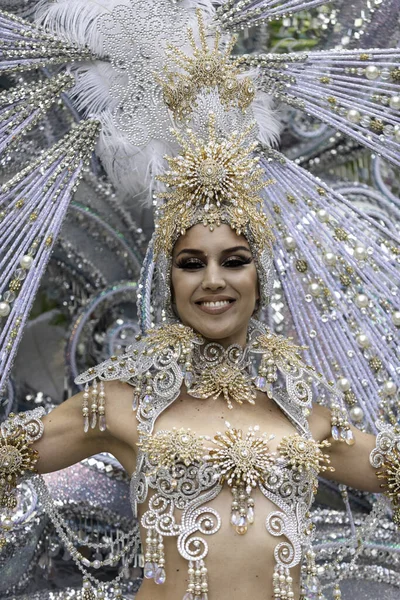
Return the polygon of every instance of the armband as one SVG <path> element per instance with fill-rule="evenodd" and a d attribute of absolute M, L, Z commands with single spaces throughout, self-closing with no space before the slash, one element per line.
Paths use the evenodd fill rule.
<path fill-rule="evenodd" d="M 379 431 L 376 441 L 376 446 L 370 454 L 370 464 L 377 470 L 376 475 L 382 481 L 381 486 L 383 492 L 390 500 L 394 509 L 393 520 L 396 525 L 400 527 L 400 430 L 382 421 L 377 421 L 377 427 Z"/>
<path fill-rule="evenodd" d="M 15 415 L 11 413 L 8 419 L 0 424 L 0 549 L 6 544 L 7 534 L 12 528 L 12 513 L 18 506 L 17 486 L 21 479 L 25 476 L 36 472 L 36 466 L 39 456 L 37 451 L 30 446 L 43 435 L 44 427 L 41 419 L 45 413 L 43 407 Z"/>

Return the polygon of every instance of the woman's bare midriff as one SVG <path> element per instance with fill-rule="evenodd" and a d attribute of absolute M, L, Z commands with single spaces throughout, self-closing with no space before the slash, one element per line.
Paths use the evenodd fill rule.
<path fill-rule="evenodd" d="M 254 600 L 274 600 L 272 578 L 275 565 L 274 550 L 278 543 L 287 540 L 283 537 L 273 537 L 266 529 L 265 522 L 268 515 L 278 509 L 272 502 L 265 498 L 258 489 L 253 492 L 255 503 L 255 522 L 249 528 L 245 535 L 239 535 L 230 523 L 230 515 L 232 495 L 230 489 L 226 485 L 219 495 L 206 505 L 218 511 L 222 521 L 220 530 L 211 536 L 202 536 L 208 544 L 208 554 L 205 560 L 208 571 L 210 600 L 243 600 L 245 595 Z M 270 443 L 270 450 L 275 451 L 282 437 L 295 433 L 294 428 L 275 403 L 260 392 L 255 406 L 249 405 L 236 406 L 230 411 L 222 400 L 197 400 L 183 393 L 157 420 L 153 431 L 168 430 L 174 428 L 190 428 L 199 435 L 207 435 L 212 437 L 219 431 L 224 432 L 226 420 L 234 427 L 247 431 L 249 426 L 259 425 L 261 433 L 275 434 L 275 438 Z M 181 557 L 177 549 L 177 537 L 164 537 L 167 581 L 159 586 L 152 580 L 144 580 L 137 596 L 138 600 L 182 600 L 187 588 L 187 561 Z M 294 584 L 294 599 L 298 600 L 300 567 L 291 570 Z M 138 507 L 140 518 L 147 509 L 148 500 Z M 176 511 L 176 521 L 180 521 L 181 511 Z M 146 539 L 146 531 L 142 529 L 142 540 Z"/>

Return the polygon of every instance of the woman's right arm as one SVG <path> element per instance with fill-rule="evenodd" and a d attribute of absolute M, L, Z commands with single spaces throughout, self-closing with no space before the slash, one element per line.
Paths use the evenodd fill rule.
<path fill-rule="evenodd" d="M 39 473 L 46 473 L 62 469 L 100 452 L 108 452 L 114 455 L 130 475 L 134 471 L 136 454 L 135 449 L 137 440 L 136 417 L 132 410 L 132 402 L 133 390 L 130 385 L 117 381 L 105 382 L 106 402 L 106 431 L 102 432 L 97 427 L 85 433 L 83 424 L 82 407 L 83 391 L 64 402 L 43 418 L 44 430 L 43 436 L 32 447 L 39 452 L 39 459 L 36 466 Z"/>

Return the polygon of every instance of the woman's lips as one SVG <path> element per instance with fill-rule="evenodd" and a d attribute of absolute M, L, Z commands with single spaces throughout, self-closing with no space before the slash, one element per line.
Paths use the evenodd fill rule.
<path fill-rule="evenodd" d="M 235 302 L 235 300 L 233 300 L 216 306 L 212 306 L 211 303 L 196 303 L 196 306 L 198 306 L 200 310 L 208 314 L 217 315 L 227 312 L 233 305 Z"/>

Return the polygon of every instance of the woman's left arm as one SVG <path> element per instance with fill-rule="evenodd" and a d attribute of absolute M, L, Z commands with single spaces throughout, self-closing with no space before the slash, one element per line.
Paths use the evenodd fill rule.
<path fill-rule="evenodd" d="M 331 466 L 336 470 L 331 473 L 327 471 L 323 473 L 324 477 L 360 490 L 377 493 L 382 492 L 381 483 L 376 474 L 376 470 L 371 466 L 369 458 L 372 451 L 376 445 L 376 436 L 362 432 L 355 427 L 351 427 L 353 432 L 355 441 L 354 445 L 350 446 L 346 443 L 333 440 L 331 433 L 331 413 L 326 407 L 315 405 L 312 414 L 309 419 L 309 426 L 314 439 L 320 441 L 326 439 L 331 443 L 330 447 L 324 449 L 324 453 L 328 454 L 331 461 Z"/>

